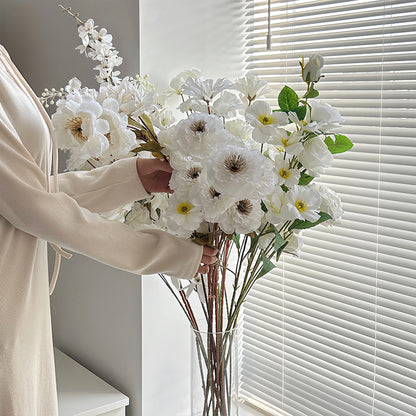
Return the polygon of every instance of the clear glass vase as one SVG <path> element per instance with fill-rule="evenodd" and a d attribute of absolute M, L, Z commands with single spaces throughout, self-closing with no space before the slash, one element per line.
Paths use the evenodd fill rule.
<path fill-rule="evenodd" d="M 237 328 L 224 332 L 204 332 L 198 331 L 192 328 L 191 399 L 191 416 L 238 416 L 238 386 L 239 382 L 238 371 L 238 330 Z"/>

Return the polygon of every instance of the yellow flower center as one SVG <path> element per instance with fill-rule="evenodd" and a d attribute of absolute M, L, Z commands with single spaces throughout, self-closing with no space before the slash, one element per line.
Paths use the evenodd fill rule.
<path fill-rule="evenodd" d="M 306 202 L 301 200 L 297 200 L 295 204 L 295 206 L 298 210 L 299 212 L 303 212 L 307 210 L 307 204 Z"/>
<path fill-rule="evenodd" d="M 284 146 L 285 147 L 289 146 L 288 145 L 288 139 L 286 139 L 282 138 L 281 141 L 281 142 Z"/>
<path fill-rule="evenodd" d="M 273 119 L 270 115 L 264 114 L 266 115 L 260 115 L 258 119 L 264 125 L 272 124 L 273 123 Z"/>
<path fill-rule="evenodd" d="M 279 175 L 284 179 L 288 179 L 291 175 L 290 171 L 284 168 L 282 168 L 281 170 L 280 168 Z"/>
<path fill-rule="evenodd" d="M 193 207 L 193 205 L 189 202 L 184 202 L 180 204 L 179 204 L 177 208 L 177 212 L 182 215 L 187 215 L 189 212 Z"/>

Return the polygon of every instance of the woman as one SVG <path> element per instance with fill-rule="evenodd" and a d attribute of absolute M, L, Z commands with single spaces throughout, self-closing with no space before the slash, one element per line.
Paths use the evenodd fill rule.
<path fill-rule="evenodd" d="M 168 185 L 171 169 L 167 162 L 130 158 L 87 172 L 70 172 L 57 175 L 57 153 L 48 116 L 34 94 L 12 62 L 4 48 L 0 44 L 0 416 L 58 416 L 49 300 L 47 254 L 47 240 L 57 252 L 52 287 L 56 279 L 61 255 L 71 257 L 60 246 L 85 255 L 104 263 L 137 274 L 149 274 L 163 272 L 173 276 L 191 278 L 198 272 L 206 272 L 209 265 L 216 261 L 214 249 L 199 246 L 188 240 L 180 239 L 158 230 L 134 231 L 124 224 L 102 218 L 99 214 L 138 199 L 144 198 L 149 192 L 169 192 Z M 50 183 L 51 151 L 54 159 L 54 185 Z"/>

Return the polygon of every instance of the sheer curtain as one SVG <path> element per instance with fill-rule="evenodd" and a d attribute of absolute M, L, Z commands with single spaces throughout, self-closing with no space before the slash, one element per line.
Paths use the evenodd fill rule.
<path fill-rule="evenodd" d="M 241 395 L 247 401 L 271 415 L 306 416 L 416 416 L 416 48 L 416 1 L 381 0 L 320 0 L 266 1 L 248 0 L 246 4 L 247 16 L 247 70 L 258 74 L 279 91 L 286 83 L 299 92 L 303 91 L 298 62 L 303 55 L 320 54 L 325 57 L 324 77 L 317 85 L 322 100 L 338 108 L 345 119 L 343 131 L 355 144 L 353 150 L 335 157 L 335 162 L 319 180 L 337 192 L 342 198 L 345 212 L 341 224 L 331 228 L 320 226 L 304 232 L 304 246 L 300 258 L 285 256 L 278 269 L 257 283 L 244 310 Z M 271 51 L 266 49 L 269 2 L 270 8 Z M 270 97 L 271 105 L 277 105 L 276 95 Z"/>

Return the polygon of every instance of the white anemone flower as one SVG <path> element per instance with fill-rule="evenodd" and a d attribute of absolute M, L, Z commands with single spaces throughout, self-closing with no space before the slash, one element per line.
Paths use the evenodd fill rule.
<path fill-rule="evenodd" d="M 194 113 L 189 118 L 179 121 L 174 130 L 175 137 L 172 141 L 172 150 L 176 150 L 175 147 L 185 155 L 189 155 L 195 158 L 204 158 L 208 149 L 210 137 L 217 132 L 224 130 L 222 122 L 217 116 L 198 113 Z"/>
<path fill-rule="evenodd" d="M 219 223 L 220 228 L 227 234 L 231 234 L 235 232 L 241 234 L 247 234 L 254 231 L 260 227 L 264 213 L 261 207 L 261 200 L 252 200 L 244 198 L 235 203 L 224 213 L 223 217 Z"/>
<path fill-rule="evenodd" d="M 235 203 L 235 199 L 220 193 L 212 186 L 206 182 L 199 185 L 198 192 L 191 193 L 191 202 L 202 209 L 204 214 L 204 219 L 209 222 L 215 223 L 220 221 L 225 211 L 229 208 Z"/>
<path fill-rule="evenodd" d="M 178 236 L 185 238 L 189 238 L 192 234 L 199 226 L 203 220 L 203 216 L 201 210 L 190 202 L 189 194 L 176 192 L 169 198 L 168 207 L 165 213 L 168 229 Z"/>
<path fill-rule="evenodd" d="M 324 133 L 328 133 L 335 129 L 339 128 L 345 120 L 341 116 L 338 110 L 330 105 L 326 103 L 318 101 L 310 100 L 309 104 L 311 108 L 310 112 L 310 116 L 311 120 L 317 123 L 316 129 Z"/>
<path fill-rule="evenodd" d="M 251 102 L 263 96 L 266 92 L 267 86 L 267 82 L 252 74 L 246 76 L 235 81 L 233 88 L 240 92 L 242 96 L 249 105 Z"/>
<path fill-rule="evenodd" d="M 289 161 L 285 160 L 281 160 L 277 159 L 275 162 L 275 170 L 277 174 L 277 185 L 284 185 L 289 188 L 294 185 L 298 184 L 300 177 L 300 171 L 295 168 L 291 168 Z"/>
<path fill-rule="evenodd" d="M 188 187 L 190 191 L 199 183 L 202 181 L 205 176 L 205 172 L 203 172 L 202 166 L 198 162 L 194 162 L 190 160 L 188 166 L 184 169 L 177 170 L 175 169 L 172 173 L 170 181 L 169 186 L 172 190 L 176 190 L 184 187 Z"/>
<path fill-rule="evenodd" d="M 150 217 L 149 209 L 140 201 L 133 202 L 133 204 L 130 211 L 125 215 L 125 223 L 135 230 L 138 231 L 148 228 L 152 225 L 152 221 Z"/>
<path fill-rule="evenodd" d="M 107 121 L 100 118 L 103 111 L 102 107 L 90 94 L 79 91 L 67 96 L 66 100 L 60 100 L 57 112 L 52 117 L 52 121 L 55 137 L 59 148 L 64 149 L 71 149 L 72 152 L 67 164 L 75 168 L 79 168 L 88 158 L 95 158 L 103 154 L 109 148 L 109 142 L 106 136 L 109 132 L 109 125 Z"/>
<path fill-rule="evenodd" d="M 224 78 L 217 79 L 214 84 L 214 80 L 212 79 L 201 80 L 201 79 L 188 78 L 183 85 L 183 94 L 187 95 L 195 99 L 200 100 L 207 102 L 210 102 L 213 98 L 226 89 L 230 88 L 232 86 L 232 82 Z"/>
<path fill-rule="evenodd" d="M 227 145 L 220 151 L 213 155 L 209 165 L 207 174 L 210 181 L 218 192 L 223 193 L 236 199 L 246 197 L 250 197 L 256 193 L 263 177 L 265 162 L 266 158 L 257 150 L 251 150 L 244 147 L 240 147 L 232 145 Z"/>
<path fill-rule="evenodd" d="M 316 177 L 324 172 L 324 168 L 330 165 L 333 160 L 333 156 L 329 150 L 323 139 L 322 135 L 308 139 L 304 144 L 304 149 L 298 156 L 299 161 L 307 170 L 309 175 Z"/>
<path fill-rule="evenodd" d="M 278 111 L 273 113 L 270 106 L 266 101 L 255 101 L 255 102 L 246 109 L 246 119 L 254 128 L 253 135 L 253 139 L 261 143 L 268 143 L 273 135 L 276 127 L 282 126 L 288 123 L 287 113 Z"/>
<path fill-rule="evenodd" d="M 288 220 L 300 219 L 301 220 L 307 220 L 313 222 L 317 221 L 320 218 L 319 213 L 321 201 L 320 194 L 311 186 L 304 186 L 294 185 L 285 195 L 284 202 L 281 211 L 282 218 Z"/>

